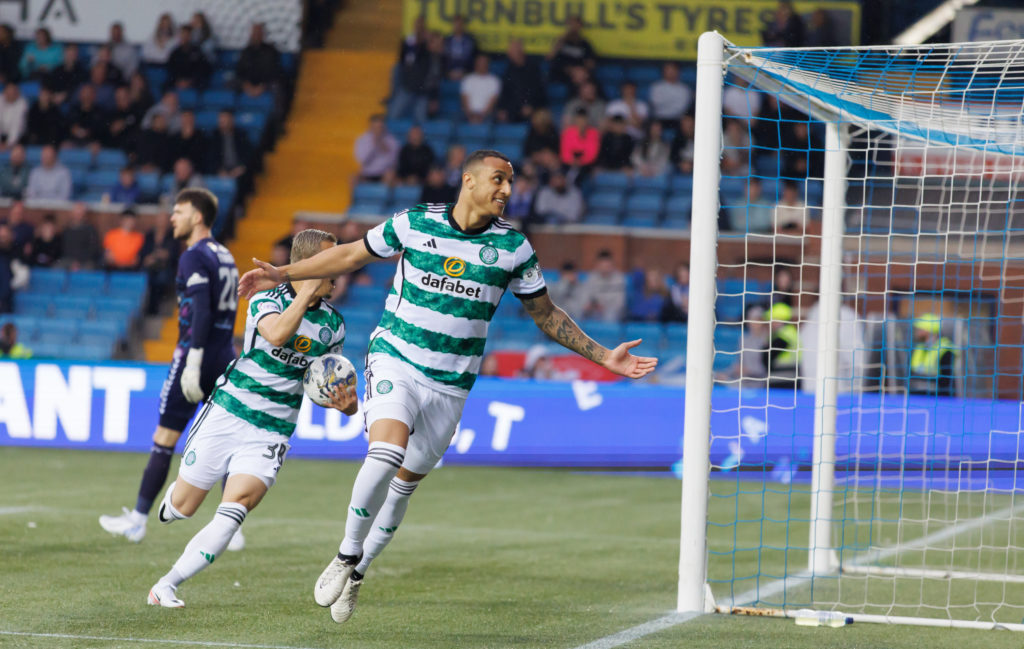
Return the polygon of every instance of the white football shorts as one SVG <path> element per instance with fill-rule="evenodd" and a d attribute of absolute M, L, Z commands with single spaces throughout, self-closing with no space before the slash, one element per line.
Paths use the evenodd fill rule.
<path fill-rule="evenodd" d="M 226 475 L 241 474 L 253 475 L 261 479 L 269 488 L 275 483 L 278 472 L 290 447 L 289 438 L 278 433 L 259 428 L 233 415 L 217 404 L 208 402 L 193 425 L 182 453 L 179 476 L 191 485 L 208 490 Z"/>
<path fill-rule="evenodd" d="M 449 447 L 462 414 L 466 399 L 435 390 L 417 378 L 418 372 L 398 359 L 382 354 L 372 354 L 369 359 L 366 372 L 366 391 L 363 407 L 367 431 L 378 419 L 393 419 L 406 423 L 411 432 L 402 467 L 414 473 L 426 474 L 433 469 Z"/>

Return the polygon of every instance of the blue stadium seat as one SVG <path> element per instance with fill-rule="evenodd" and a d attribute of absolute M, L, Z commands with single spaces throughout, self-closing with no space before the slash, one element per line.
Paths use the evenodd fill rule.
<path fill-rule="evenodd" d="M 523 159 L 523 143 L 519 140 L 498 140 L 495 144 L 495 148 L 503 153 L 516 163 Z"/>
<path fill-rule="evenodd" d="M 80 322 L 88 318 L 92 314 L 89 308 L 83 309 L 76 307 L 70 307 L 63 304 L 63 302 L 56 302 L 53 314 L 53 318 L 58 321 L 71 322 Z"/>
<path fill-rule="evenodd" d="M 20 336 L 28 338 L 34 336 L 40 319 L 34 316 L 6 313 L 8 314 L 0 314 L 0 325 L 8 323 L 13 323 L 18 330 Z"/>
<path fill-rule="evenodd" d="M 386 123 L 388 132 L 390 133 L 400 140 L 404 140 L 406 134 L 413 124 L 413 120 L 409 119 L 388 119 Z"/>
<path fill-rule="evenodd" d="M 624 227 L 639 227 L 650 228 L 658 226 L 659 214 L 654 212 L 639 212 L 637 213 L 627 212 L 621 223 Z"/>
<path fill-rule="evenodd" d="M 662 75 L 660 66 L 651 64 L 636 64 L 631 66 L 626 72 L 626 78 L 639 85 L 652 83 L 660 79 Z"/>
<path fill-rule="evenodd" d="M 89 168 L 93 162 L 93 155 L 91 151 L 87 149 L 69 148 L 59 150 L 58 157 L 60 162 L 70 167 Z"/>
<path fill-rule="evenodd" d="M 112 169 L 98 169 L 87 174 L 86 179 L 86 185 L 89 189 L 104 191 L 109 191 L 114 185 L 118 183 L 119 175 L 119 171 Z"/>
<path fill-rule="evenodd" d="M 28 290 L 39 293 L 62 293 L 67 281 L 67 272 L 63 269 L 36 267 L 31 270 Z"/>
<path fill-rule="evenodd" d="M 193 88 L 181 88 L 176 90 L 180 106 L 182 110 L 195 110 L 199 105 L 199 91 Z"/>
<path fill-rule="evenodd" d="M 394 203 L 403 205 L 405 209 L 419 202 L 420 196 L 422 192 L 422 188 L 418 185 L 404 185 L 395 187 L 393 191 L 392 199 Z"/>
<path fill-rule="evenodd" d="M 547 87 L 547 92 L 549 100 L 552 104 L 563 104 L 569 99 L 569 89 L 565 84 L 557 83 L 550 83 Z"/>
<path fill-rule="evenodd" d="M 608 190 L 612 190 L 616 189 L 624 191 L 630 186 L 630 179 L 627 174 L 619 172 L 595 172 L 587 183 L 592 187 Z"/>
<path fill-rule="evenodd" d="M 15 295 L 15 312 L 20 315 L 33 316 L 39 318 L 48 318 L 52 310 L 53 296 L 46 294 L 24 293 L 19 293 Z"/>
<path fill-rule="evenodd" d="M 463 145 L 466 149 L 467 153 L 471 153 L 476 150 L 488 148 L 491 148 L 489 140 L 485 138 L 456 138 L 456 142 Z"/>
<path fill-rule="evenodd" d="M 218 49 L 216 54 L 217 56 L 216 67 L 221 68 L 230 68 L 232 69 L 236 66 L 241 54 L 241 50 L 227 49 Z"/>
<path fill-rule="evenodd" d="M 215 89 L 211 89 L 203 92 L 200 98 L 200 106 L 205 109 L 215 110 L 219 111 L 224 109 L 233 110 L 236 103 L 236 97 L 234 92 L 229 90 Z"/>
<path fill-rule="evenodd" d="M 667 214 L 662 221 L 661 226 L 668 229 L 682 230 L 686 230 L 690 228 L 691 222 L 688 215 Z"/>
<path fill-rule="evenodd" d="M 455 138 L 459 140 L 468 140 L 473 139 L 486 140 L 490 138 L 492 128 L 490 123 L 467 123 L 463 122 L 455 125 Z M 467 144 L 467 149 L 471 148 Z"/>
<path fill-rule="evenodd" d="M 529 128 L 527 124 L 506 123 L 495 124 L 493 134 L 496 139 L 503 140 L 515 140 L 522 142 L 525 138 Z"/>
<path fill-rule="evenodd" d="M 692 204 L 692 200 L 690 195 L 673 194 L 669 196 L 665 203 L 665 212 L 666 218 L 670 218 L 677 219 L 683 216 L 688 222 Z"/>
<path fill-rule="evenodd" d="M 460 81 L 444 79 L 441 81 L 440 92 L 440 96 L 443 98 L 452 98 L 459 99 L 461 86 Z"/>
<path fill-rule="evenodd" d="M 591 225 L 618 225 L 620 209 L 615 209 L 598 208 L 596 209 L 590 209 L 585 213 L 584 222 Z"/>
<path fill-rule="evenodd" d="M 667 173 L 652 177 L 640 176 L 634 176 L 632 184 L 634 192 L 641 190 L 652 190 L 663 193 L 669 189 L 670 176 Z"/>
<path fill-rule="evenodd" d="M 140 197 L 144 200 L 154 200 L 160 195 L 160 176 L 158 172 L 140 172 L 136 174 L 136 179 L 140 193 Z"/>
<path fill-rule="evenodd" d="M 587 320 L 580 325 L 592 338 L 603 344 L 617 344 L 622 341 L 623 333 L 623 328 L 620 323 L 595 320 Z"/>
<path fill-rule="evenodd" d="M 42 146 L 25 146 L 26 154 L 26 163 L 32 166 L 37 166 L 41 160 L 41 156 Z"/>
<path fill-rule="evenodd" d="M 626 340 L 631 340 L 642 338 L 646 342 L 659 343 L 664 334 L 663 327 L 660 323 L 654 322 L 626 322 L 623 334 Z"/>
<path fill-rule="evenodd" d="M 160 66 L 142 65 L 141 71 L 147 82 L 148 87 L 153 95 L 159 97 L 167 83 L 168 77 L 168 72 L 164 67 Z"/>
<path fill-rule="evenodd" d="M 355 187 L 353 191 L 353 201 L 378 201 L 385 202 L 390 198 L 391 192 L 387 184 L 383 183 L 376 183 L 360 182 Z"/>
<path fill-rule="evenodd" d="M 367 199 L 361 199 L 359 200 L 354 200 L 347 211 L 347 215 L 381 216 L 385 214 L 386 205 L 384 201 Z"/>
<path fill-rule="evenodd" d="M 88 189 L 88 171 L 79 167 L 73 167 L 69 168 L 70 176 L 71 174 L 73 192 L 77 194 L 82 192 Z"/>
<path fill-rule="evenodd" d="M 273 107 L 273 95 L 268 91 L 256 96 L 251 96 L 241 92 L 237 99 L 237 108 L 241 111 L 247 111 L 269 113 Z"/>
<path fill-rule="evenodd" d="M 432 136 L 434 137 L 427 137 L 426 142 L 435 153 L 439 159 L 444 159 L 447 153 L 449 146 L 449 139 L 446 137 Z"/>
<path fill-rule="evenodd" d="M 268 120 L 267 114 L 255 111 L 240 111 L 235 114 L 235 122 L 237 127 L 248 132 L 255 132 L 259 133 L 261 137 L 266 127 Z"/>
<path fill-rule="evenodd" d="M 70 351 L 68 344 L 38 343 L 31 346 L 34 359 L 50 359 L 63 358 L 65 354 Z"/>
<path fill-rule="evenodd" d="M 147 289 L 147 274 L 140 272 L 110 272 L 108 279 L 108 293 L 133 291 L 140 295 L 145 293 Z"/>
<path fill-rule="evenodd" d="M 620 84 L 626 79 L 626 71 L 624 66 L 619 64 L 613 64 L 603 63 L 594 70 L 595 79 L 599 82 L 603 84 L 607 83 Z"/>
<path fill-rule="evenodd" d="M 603 191 L 599 189 L 587 198 L 587 205 L 591 210 L 598 209 L 606 209 L 618 211 L 622 208 L 625 199 L 625 195 L 620 191 Z"/>
<path fill-rule="evenodd" d="M 364 267 L 365 270 L 371 279 L 374 285 L 383 286 L 391 286 L 396 270 L 396 265 L 393 263 L 379 262 L 381 263 L 371 263 Z"/>
<path fill-rule="evenodd" d="M 55 317 L 38 322 L 37 335 L 48 335 L 61 338 L 65 344 L 72 342 L 78 335 L 80 321 L 75 319 L 69 320 L 62 320 Z"/>
<path fill-rule="evenodd" d="M 237 190 L 236 180 L 232 178 L 227 178 L 214 175 L 208 175 L 203 177 L 203 181 L 208 189 L 218 195 L 224 194 L 234 196 Z"/>
<path fill-rule="evenodd" d="M 73 341 L 66 332 L 54 331 L 45 331 L 39 330 L 33 340 L 33 344 L 64 346 L 70 347 Z"/>
<path fill-rule="evenodd" d="M 235 74 L 233 69 L 217 69 L 213 71 L 210 82 L 211 88 L 229 88 L 234 85 Z"/>
<path fill-rule="evenodd" d="M 358 305 L 378 305 L 386 295 L 386 291 L 382 287 L 376 286 L 353 285 L 349 287 L 345 300 L 345 304 Z"/>
<path fill-rule="evenodd" d="M 96 169 L 113 169 L 118 170 L 127 166 L 128 162 L 127 156 L 123 151 L 116 149 L 102 149 L 96 154 L 95 161 Z"/>
<path fill-rule="evenodd" d="M 68 291 L 72 293 L 76 293 L 80 295 L 97 295 L 101 293 L 105 290 L 107 279 L 106 273 L 99 271 L 78 271 L 69 274 Z"/>
<path fill-rule="evenodd" d="M 687 325 L 684 323 L 669 323 L 664 326 L 664 342 L 665 346 L 674 347 L 685 350 L 687 338 Z"/>
<path fill-rule="evenodd" d="M 747 177 L 722 176 L 720 182 L 720 192 L 723 198 L 728 197 L 734 201 L 744 198 L 747 192 Z M 723 204 L 726 202 L 723 199 Z"/>
<path fill-rule="evenodd" d="M 201 131 L 208 132 L 214 131 L 217 127 L 218 115 L 217 111 L 213 110 L 201 110 L 196 113 L 195 120 L 196 128 Z"/>
<path fill-rule="evenodd" d="M 627 199 L 625 208 L 627 217 L 638 214 L 647 213 L 660 214 L 663 208 L 664 200 L 663 196 L 656 194 L 634 194 Z"/>
<path fill-rule="evenodd" d="M 294 74 L 297 68 L 298 62 L 298 55 L 293 52 L 282 52 L 280 55 L 280 65 L 283 71 L 289 74 Z"/>
<path fill-rule="evenodd" d="M 74 359 L 79 360 L 93 362 L 98 362 L 112 359 L 112 355 L 111 351 L 112 345 L 104 344 L 92 344 L 83 342 L 75 346 L 73 353 Z"/>
<path fill-rule="evenodd" d="M 672 174 L 670 181 L 670 186 L 672 193 L 692 193 L 693 183 L 692 175 Z"/>
<path fill-rule="evenodd" d="M 80 336 L 90 335 L 91 336 L 101 336 L 115 339 L 119 339 L 124 333 L 126 329 L 126 322 L 113 320 L 87 320 L 80 323 L 79 332 Z"/>
<path fill-rule="evenodd" d="M 41 81 L 23 81 L 18 84 L 21 93 L 28 103 L 31 104 L 38 98 L 41 88 Z"/>

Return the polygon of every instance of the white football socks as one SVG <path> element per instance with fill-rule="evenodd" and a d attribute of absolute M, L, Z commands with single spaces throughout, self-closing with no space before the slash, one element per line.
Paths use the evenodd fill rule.
<path fill-rule="evenodd" d="M 354 482 L 351 499 L 347 514 L 345 537 L 340 545 L 339 550 L 341 554 L 357 556 L 362 553 L 362 545 L 372 527 L 377 514 L 387 497 L 389 484 L 396 475 L 405 457 L 405 449 L 400 446 L 384 442 L 371 442 L 364 463 L 360 469 Z"/>
<path fill-rule="evenodd" d="M 386 499 L 375 519 L 372 528 L 363 545 L 363 556 L 356 568 L 356 572 L 365 575 L 368 568 L 373 559 L 378 556 L 392 539 L 406 512 L 409 500 L 420 481 L 408 482 L 395 477 L 391 481 Z"/>
<path fill-rule="evenodd" d="M 211 564 L 226 548 L 231 538 L 241 525 L 248 512 L 247 508 L 239 503 L 227 502 L 220 504 L 213 519 L 190 540 L 182 554 L 171 569 L 160 581 L 176 587 L 186 580 L 194 576 Z"/>

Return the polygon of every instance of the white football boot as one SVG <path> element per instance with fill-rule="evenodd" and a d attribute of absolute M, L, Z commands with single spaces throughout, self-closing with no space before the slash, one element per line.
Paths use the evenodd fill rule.
<path fill-rule="evenodd" d="M 139 543 L 146 536 L 146 517 L 123 506 L 121 515 L 101 515 L 98 522 L 104 530 L 112 534 L 123 536 L 132 542 Z"/>
<path fill-rule="evenodd" d="M 317 604 L 323 607 L 331 606 L 340 596 L 350 576 L 358 562 L 359 557 L 347 562 L 336 555 L 324 570 L 318 579 L 314 587 L 314 598 Z"/>
<path fill-rule="evenodd" d="M 339 598 L 330 607 L 332 619 L 337 623 L 344 623 L 350 618 L 356 605 L 359 590 L 364 580 L 361 578 L 349 577 Z"/>
<path fill-rule="evenodd" d="M 183 608 L 186 604 L 176 597 L 176 587 L 159 582 L 152 587 L 148 595 L 148 604 L 154 606 L 158 606 L 170 608 Z"/>

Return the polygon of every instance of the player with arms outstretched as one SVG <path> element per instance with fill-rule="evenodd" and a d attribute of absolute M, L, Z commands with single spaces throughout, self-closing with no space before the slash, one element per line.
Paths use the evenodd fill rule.
<path fill-rule="evenodd" d="M 461 192 L 456 204 L 423 204 L 399 213 L 368 232 L 363 240 L 339 246 L 301 262 L 277 268 L 255 259 L 258 268 L 242 276 L 239 293 L 247 296 L 283 281 L 336 276 L 357 269 L 373 259 L 401 255 L 399 267 L 380 322 L 369 342 L 364 409 L 369 436 L 368 454 L 354 482 L 345 531 L 339 551 L 314 585 L 314 599 L 322 606 L 330 606 L 333 620 L 340 623 L 350 618 L 369 564 L 389 543 L 404 516 L 410 495 L 447 450 L 480 366 L 489 323 L 506 289 L 520 299 L 539 328 L 560 344 L 618 374 L 641 379 L 655 368 L 658 359 L 634 356 L 628 351 L 642 341 L 625 342 L 610 350 L 591 339 L 549 298 L 537 259 L 527 238 L 500 218 L 511 191 L 513 168 L 507 157 L 497 151 L 483 150 L 470 154 L 463 167 Z"/>
<path fill-rule="evenodd" d="M 211 230 L 218 208 L 217 198 L 209 191 L 201 188 L 183 189 L 176 197 L 171 216 L 173 237 L 186 243 L 187 248 L 180 257 L 176 277 L 176 289 L 179 313 L 179 335 L 169 372 L 161 391 L 158 422 L 149 459 L 143 473 L 134 510 L 124 508 L 121 515 L 101 515 L 99 521 L 104 530 L 137 543 L 145 537 L 147 518 L 153 504 L 166 482 L 175 445 L 203 397 L 211 392 L 217 379 L 235 358 L 233 331 L 236 317 L 238 272 L 232 254 L 212 237 Z M 233 542 L 238 549 L 244 542 L 240 534 Z"/>
<path fill-rule="evenodd" d="M 192 538 L 171 570 L 151 588 L 148 603 L 175 609 L 185 606 L 176 593 L 178 586 L 204 569 L 221 554 L 250 511 L 255 508 L 275 481 L 286 455 L 303 398 L 302 375 L 313 358 L 328 353 L 341 353 L 346 330 L 341 315 L 322 299 L 333 291 L 333 279 L 285 282 L 252 298 L 247 315 L 244 353 L 225 372 L 191 428 L 176 481 L 170 484 L 158 509 L 158 519 L 165 524 L 193 516 L 211 488 L 222 476 L 227 475 L 223 496 L 212 521 Z M 298 261 L 334 246 L 337 239 L 330 233 L 312 229 L 299 232 L 292 243 L 291 261 Z M 339 386 L 332 396 L 331 406 L 352 417 L 358 406 L 354 389 Z"/>

